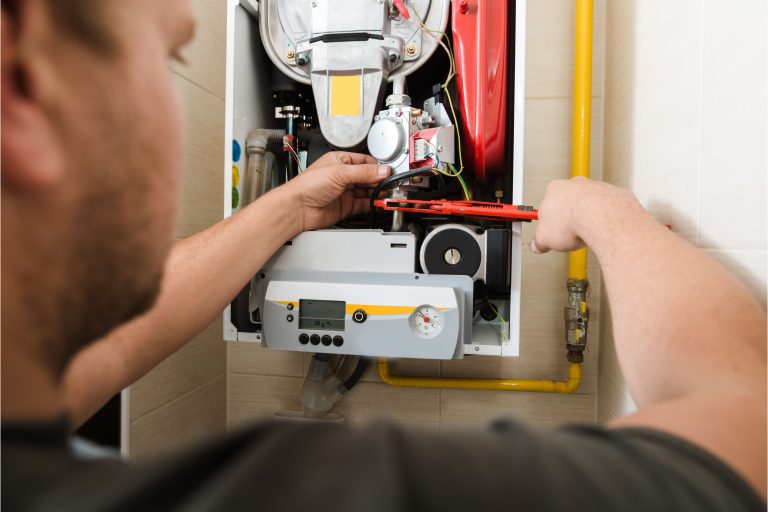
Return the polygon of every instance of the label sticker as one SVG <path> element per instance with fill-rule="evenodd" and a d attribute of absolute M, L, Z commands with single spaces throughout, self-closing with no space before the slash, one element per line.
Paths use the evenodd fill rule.
<path fill-rule="evenodd" d="M 333 75 L 331 78 L 331 99 L 330 112 L 332 116 L 357 116 L 361 115 L 361 75 Z"/>
<path fill-rule="evenodd" d="M 233 162 L 239 162 L 242 153 L 240 144 L 237 140 L 233 140 L 232 143 L 232 156 Z"/>
<path fill-rule="evenodd" d="M 239 204 L 239 193 L 237 188 L 233 186 L 232 191 L 232 208 L 237 208 Z"/>
<path fill-rule="evenodd" d="M 233 187 L 237 187 L 239 185 L 240 181 L 240 174 L 239 169 L 237 165 L 233 165 L 232 168 L 232 183 Z"/>

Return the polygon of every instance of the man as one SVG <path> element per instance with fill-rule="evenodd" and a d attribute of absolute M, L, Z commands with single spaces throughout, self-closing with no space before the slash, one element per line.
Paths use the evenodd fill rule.
<path fill-rule="evenodd" d="M 2 504 L 9 510 L 235 510 L 239 509 L 420 510 L 476 510 L 517 508 L 535 510 L 763 510 L 766 490 L 765 312 L 734 278 L 710 259 L 654 221 L 628 192 L 585 180 L 554 181 L 541 204 L 533 251 L 571 250 L 588 243 L 600 260 L 611 299 L 619 359 L 640 411 L 605 428 L 583 426 L 536 432 L 514 421 L 498 422 L 491 431 L 458 433 L 415 432 L 384 424 L 358 430 L 333 426 L 257 425 L 176 456 L 138 466 L 113 460 L 87 461 L 74 457 L 67 444 L 67 432 L 119 388 L 130 383 L 204 327 L 241 286 L 283 242 L 303 230 L 326 226 L 366 208 L 366 192 L 389 172 L 362 155 L 331 154 L 315 164 L 312 170 L 269 194 L 230 219 L 170 249 L 178 175 L 167 163 L 180 160 L 180 117 L 166 64 L 191 37 L 192 25 L 187 1 L 19 0 L 2 3 L 2 421 Z M 207 294 L 192 294 L 191 277 Z M 212 268 L 229 268 L 227 275 L 210 276 Z"/>

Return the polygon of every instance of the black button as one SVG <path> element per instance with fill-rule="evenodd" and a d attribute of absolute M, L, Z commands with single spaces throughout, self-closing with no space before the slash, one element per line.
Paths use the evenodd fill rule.
<path fill-rule="evenodd" d="M 292 303 L 288 303 L 287 305 L 287 309 L 290 311 L 294 309 L 294 305 Z"/>
<path fill-rule="evenodd" d="M 318 345 L 320 342 L 320 336 L 316 334 L 312 334 L 310 338 L 310 342 L 314 345 Z"/>
<path fill-rule="evenodd" d="M 332 342 L 332 340 L 331 336 L 327 335 L 323 335 L 325 336 L 322 336 L 322 344 L 325 346 L 330 346 Z"/>
<path fill-rule="evenodd" d="M 338 336 L 334 336 L 333 340 L 333 344 L 337 347 L 339 347 L 343 345 L 344 341 L 342 337 L 337 335 Z"/>
<path fill-rule="evenodd" d="M 287 315 L 286 319 L 288 322 L 292 322 L 294 320 L 294 316 L 290 314 L 288 315 Z"/>
<path fill-rule="evenodd" d="M 303 333 L 299 336 L 299 342 L 303 345 L 305 345 L 309 343 L 309 337 L 307 334 Z"/>
<path fill-rule="evenodd" d="M 359 309 L 355 311 L 354 312 L 352 316 L 353 321 L 357 323 L 361 323 L 365 322 L 367 318 L 367 314 L 364 310 L 360 309 Z"/>

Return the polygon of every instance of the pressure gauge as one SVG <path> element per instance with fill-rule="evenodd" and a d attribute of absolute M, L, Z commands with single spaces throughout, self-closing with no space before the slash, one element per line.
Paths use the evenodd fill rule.
<path fill-rule="evenodd" d="M 428 305 L 423 305 L 416 308 L 410 317 L 410 326 L 414 333 L 422 337 L 428 338 L 433 337 L 439 334 L 443 327 L 443 318 L 441 313 L 434 306 Z"/>

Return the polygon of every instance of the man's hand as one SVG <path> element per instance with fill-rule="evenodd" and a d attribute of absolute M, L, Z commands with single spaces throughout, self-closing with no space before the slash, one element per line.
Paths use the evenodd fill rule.
<path fill-rule="evenodd" d="M 299 176 L 287 183 L 284 188 L 293 199 L 292 204 L 299 214 L 301 232 L 330 226 L 348 216 L 368 211 L 371 191 L 380 181 L 390 175 L 391 169 L 385 165 L 379 165 L 377 161 L 369 156 L 360 154 L 343 152 L 332 152 L 324 155 Z"/>
<path fill-rule="evenodd" d="M 612 212 L 632 210 L 642 210 L 642 206 L 629 191 L 602 182 L 594 181 L 579 177 L 566 180 L 554 180 L 548 185 L 544 197 L 539 206 L 539 220 L 537 224 L 534 237 L 530 244 L 530 249 L 536 253 L 543 253 L 552 250 L 563 252 L 574 251 L 585 246 L 582 236 L 585 223 L 596 225 L 607 222 L 611 222 Z"/>

